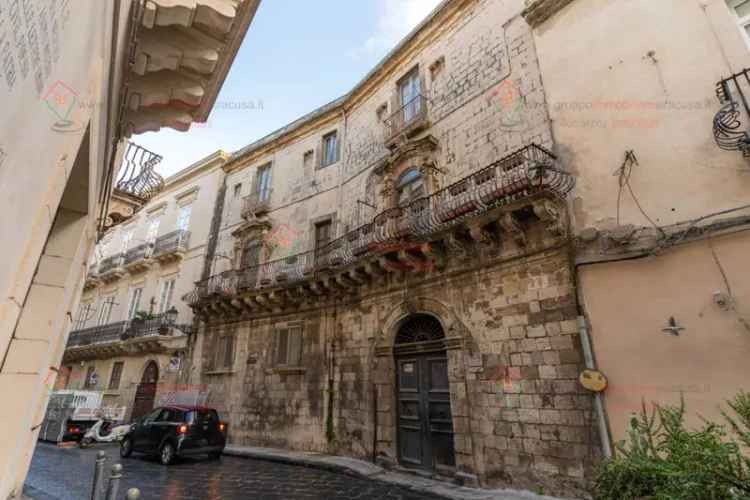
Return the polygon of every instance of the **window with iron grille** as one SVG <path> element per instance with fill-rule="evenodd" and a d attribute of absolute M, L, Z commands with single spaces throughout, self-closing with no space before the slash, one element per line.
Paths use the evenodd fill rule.
<path fill-rule="evenodd" d="M 122 374 L 124 363 L 118 361 L 113 364 L 112 370 L 108 387 L 109 390 L 115 390 L 119 389 Z"/>
<path fill-rule="evenodd" d="M 212 366 L 214 370 L 229 370 L 233 367 L 234 357 L 235 335 L 226 333 L 228 334 L 221 334 L 219 337 L 215 347 Z"/>
<path fill-rule="evenodd" d="M 92 303 L 88 303 L 79 305 L 79 311 L 74 324 L 73 330 L 77 330 L 84 329 L 88 321 L 94 314 L 94 307 Z"/>
<path fill-rule="evenodd" d="M 159 304 L 159 313 L 165 313 L 171 308 L 173 295 L 176 282 L 176 278 L 166 279 L 166 280 L 162 282 Z"/>
<path fill-rule="evenodd" d="M 727 0 L 727 3 L 734 16 L 738 26 L 747 44 L 750 45 L 750 0 Z"/>
<path fill-rule="evenodd" d="M 274 367 L 299 367 L 300 365 L 302 350 L 302 325 L 288 326 L 276 329 L 275 336 L 273 363 Z"/>

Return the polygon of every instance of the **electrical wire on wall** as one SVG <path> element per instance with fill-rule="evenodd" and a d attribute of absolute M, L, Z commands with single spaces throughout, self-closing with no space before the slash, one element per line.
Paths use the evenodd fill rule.
<path fill-rule="evenodd" d="M 634 202 L 641 213 L 656 230 L 660 232 L 665 239 L 667 236 L 663 229 L 655 223 L 653 219 L 648 215 L 642 206 L 631 185 L 630 180 L 634 166 L 640 166 L 633 149 L 625 152 L 625 158 L 622 165 L 612 174 L 618 177 L 618 182 L 619 186 L 617 200 L 617 204 L 616 221 L 618 226 L 620 225 L 621 215 L 621 204 L 623 191 L 626 187 Z"/>

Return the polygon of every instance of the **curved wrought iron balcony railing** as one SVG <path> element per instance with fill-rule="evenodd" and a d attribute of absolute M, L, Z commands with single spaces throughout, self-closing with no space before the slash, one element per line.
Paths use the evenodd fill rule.
<path fill-rule="evenodd" d="M 154 247 L 154 243 L 143 243 L 133 248 L 128 250 L 125 254 L 124 260 L 124 264 L 126 265 L 146 259 L 151 257 L 152 252 Z"/>
<path fill-rule="evenodd" d="M 128 142 L 118 176 L 114 184 L 114 188 L 146 201 L 151 199 L 164 188 L 164 178 L 156 172 L 155 167 L 163 160 L 161 156 L 131 142 Z"/>
<path fill-rule="evenodd" d="M 267 212 L 270 207 L 270 201 L 272 193 L 272 188 L 268 188 L 261 191 L 257 191 L 243 198 L 243 203 L 241 213 L 242 218 L 248 218 L 260 213 Z"/>
<path fill-rule="evenodd" d="M 387 118 L 383 122 L 386 128 L 386 141 L 390 141 L 403 132 L 407 131 L 411 126 L 419 123 L 427 118 L 428 110 L 428 99 L 424 96 L 420 94 L 409 101 Z"/>
<path fill-rule="evenodd" d="M 747 99 L 750 94 L 750 69 L 746 69 L 721 81 L 717 85 L 716 93 L 722 106 L 715 116 L 713 126 L 714 136 L 718 147 L 724 150 L 741 152 L 744 157 L 750 157 L 750 136 L 748 132 L 748 125 L 750 118 L 750 104 Z"/>
<path fill-rule="evenodd" d="M 330 271 L 348 265 L 369 254 L 385 253 L 403 243 L 428 241 L 430 237 L 449 229 L 470 218 L 476 217 L 493 209 L 545 192 L 557 197 L 564 197 L 575 185 L 574 177 L 554 165 L 556 158 L 552 153 L 536 144 L 532 144 L 432 194 L 405 205 L 389 209 L 375 216 L 372 221 L 330 242 L 325 247 L 238 270 L 229 270 L 199 282 L 194 290 L 184 297 L 191 306 L 212 295 L 232 295 L 243 291 L 281 286 L 307 280 L 317 273 Z"/>

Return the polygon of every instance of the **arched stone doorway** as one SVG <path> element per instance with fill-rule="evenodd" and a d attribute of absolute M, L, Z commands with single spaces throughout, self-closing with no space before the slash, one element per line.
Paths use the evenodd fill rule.
<path fill-rule="evenodd" d="M 427 314 L 415 314 L 406 318 L 401 324 L 395 337 L 394 348 L 396 372 L 398 460 L 402 465 L 434 470 L 455 468 L 454 442 L 445 336 L 442 326 L 436 318 Z"/>
<path fill-rule="evenodd" d="M 136 391 L 131 418 L 134 419 L 147 414 L 153 409 L 159 376 L 159 369 L 157 363 L 152 360 L 147 365 L 144 371 L 140 382 L 136 389 Z"/>

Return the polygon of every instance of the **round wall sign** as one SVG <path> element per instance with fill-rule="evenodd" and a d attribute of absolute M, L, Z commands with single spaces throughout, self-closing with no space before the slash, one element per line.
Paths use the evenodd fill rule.
<path fill-rule="evenodd" d="M 579 377 L 579 381 L 584 388 L 593 392 L 603 392 L 607 387 L 608 381 L 604 374 L 603 374 L 597 370 L 587 369 L 582 371 Z"/>

